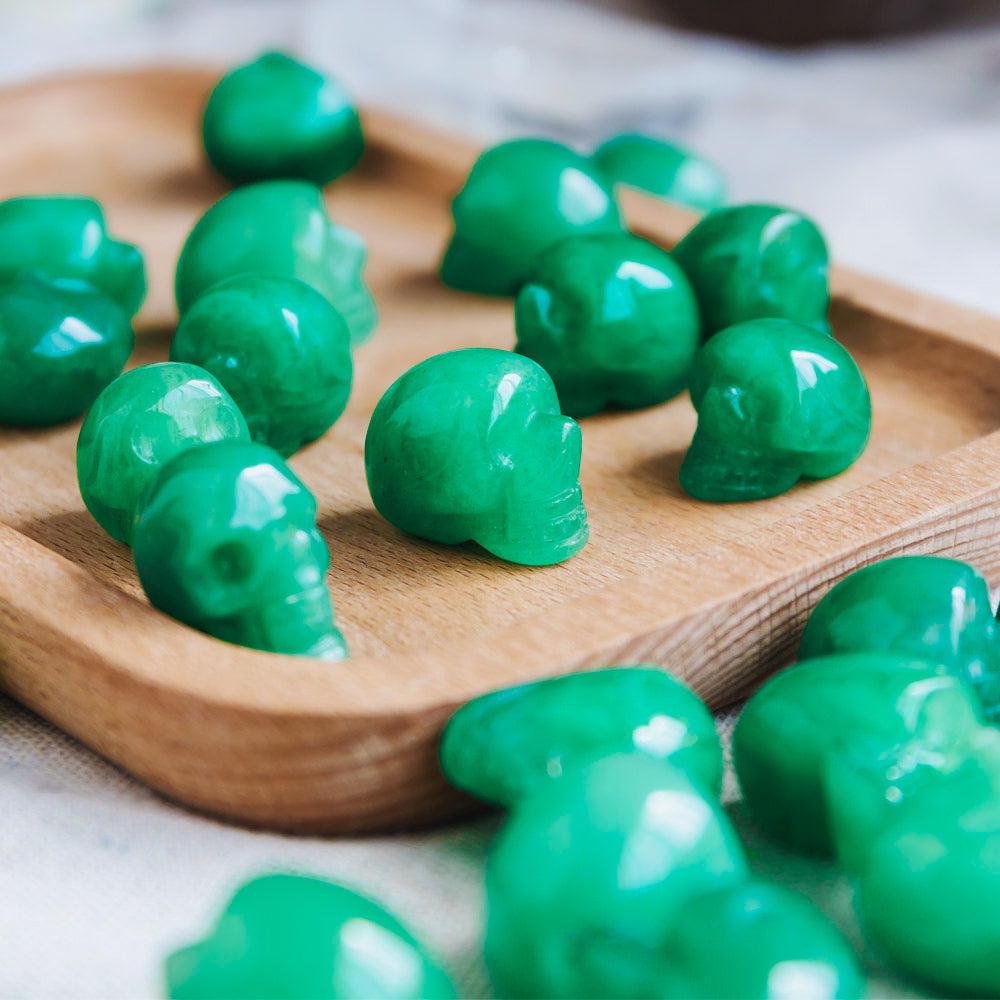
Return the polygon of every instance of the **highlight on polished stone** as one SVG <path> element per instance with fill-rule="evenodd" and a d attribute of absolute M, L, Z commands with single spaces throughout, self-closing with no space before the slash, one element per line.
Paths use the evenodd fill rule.
<path fill-rule="evenodd" d="M 692 496 L 705 501 L 741 501 L 768 498 L 788 491 L 801 479 L 823 479 L 842 473 L 860 457 L 868 442 L 871 426 L 871 398 L 863 376 L 850 354 L 835 340 L 799 323 L 782 320 L 758 320 L 731 327 L 713 337 L 699 350 L 690 381 L 690 398 L 698 414 L 697 428 L 680 470 L 680 485 Z"/>
<path fill-rule="evenodd" d="M 31 426 L 48 426 L 82 414 L 110 382 L 120 374 L 132 350 L 135 338 L 128 316 L 115 301 L 79 278 L 54 278 L 36 270 L 0 274 L 0 423 Z"/>
<path fill-rule="evenodd" d="M 342 318 L 324 297 L 303 282 L 290 278 L 250 274 L 225 280 L 207 290 L 181 318 L 170 348 L 170 360 L 197 364 L 214 375 L 240 407 L 253 439 L 268 445 L 287 458 L 304 445 L 322 436 L 342 414 L 350 395 L 353 370 L 349 332 Z"/>
<path fill-rule="evenodd" d="M 451 545 L 472 541 L 493 554 L 510 562 L 542 566 L 564 561 L 583 549 L 589 535 L 579 480 L 582 440 L 578 424 L 560 412 L 556 391 L 548 374 L 536 362 L 507 351 L 476 348 L 445 353 L 429 358 L 404 374 L 384 393 L 372 416 L 365 443 L 365 464 L 370 494 L 379 513 L 399 529 L 422 538 Z"/>
<path fill-rule="evenodd" d="M 131 545 L 140 502 L 146 489 L 162 465 L 183 450 L 218 440 L 249 440 L 246 421 L 234 401 L 210 373 L 194 365 L 166 362 L 142 366 L 123 373 L 103 390 L 88 412 L 78 436 L 76 457 L 79 488 L 84 503 L 99 525 L 112 537 Z"/>
<path fill-rule="evenodd" d="M 541 364 L 554 380 L 563 412 L 579 418 L 613 407 L 631 409 L 659 404 L 684 389 L 700 343 L 700 323 L 697 302 L 684 274 L 666 251 L 632 234 L 590 234 L 570 237 L 544 250 L 531 264 L 515 302 L 516 350 Z"/>
<path fill-rule="evenodd" d="M 622 185 L 702 212 L 717 208 L 726 200 L 726 183 L 721 171 L 713 164 L 699 155 L 675 143 L 646 134 L 631 132 L 613 136 L 598 146 L 591 157 L 591 162 L 609 185 Z"/>
<path fill-rule="evenodd" d="M 633 751 L 669 761 L 709 795 L 718 796 L 722 778 L 722 752 L 712 714 L 697 694 L 675 676 L 655 666 L 635 665 L 580 672 L 492 692 L 469 701 L 452 716 L 443 733 L 439 753 L 442 770 L 450 783 L 484 800 L 508 808 L 575 773 L 598 757 Z"/>
<path fill-rule="evenodd" d="M 207 210 L 189 234 L 180 255 L 176 271 L 175 290 L 179 312 L 183 315 L 208 288 L 227 278 L 247 274 L 279 276 L 300 279 L 326 297 L 347 323 L 354 346 L 370 338 L 377 321 L 376 307 L 364 279 L 368 248 L 358 235 L 330 220 L 320 187 L 307 181 L 274 180 L 249 184 L 226 195 Z"/>
<path fill-rule="evenodd" d="M 130 319 L 138 311 L 146 295 L 146 275 L 142 253 L 135 245 L 113 238 L 108 232 L 103 208 L 95 199 L 78 195 L 67 194 L 51 196 L 23 196 L 0 201 L 0 274 L 28 270 L 41 271 L 53 278 L 73 278 L 85 281 L 115 301 Z"/>
<path fill-rule="evenodd" d="M 488 967 L 498 996 L 523 998 L 558 997 L 657 998 L 688 995 L 668 946 L 673 931 L 684 920 L 687 904 L 698 895 L 743 881 L 748 875 L 743 849 L 721 807 L 670 763 L 637 753 L 606 756 L 519 803 L 504 826 L 488 859 L 486 878 L 488 913 L 485 948 Z"/>
<path fill-rule="evenodd" d="M 957 560 L 918 554 L 883 560 L 854 572 L 831 589 L 816 606 L 806 624 L 799 650 L 800 659 L 837 653 L 870 651 L 906 654 L 946 664 L 971 684 L 978 694 L 988 722 L 1000 722 L 1000 632 L 992 611 L 987 581 L 971 566 Z"/>
<path fill-rule="evenodd" d="M 218 173 L 237 184 L 274 178 L 297 178 L 323 185 L 346 173 L 359 161 L 365 145 L 358 111 L 341 83 L 282 52 L 272 51 L 227 71 L 211 93 L 203 114 L 202 131 L 205 153 Z"/>
<path fill-rule="evenodd" d="M 349 889 L 320 878 L 293 874 L 270 874 L 249 881 L 238 889 L 204 939 L 169 955 L 165 965 L 167 995 L 173 1000 L 430 1000 L 451 1000 L 456 995 L 447 975 L 409 931 L 383 907 Z"/>
<path fill-rule="evenodd" d="M 540 139 L 518 139 L 497 145 L 480 154 L 463 187 L 453 201 L 454 233 L 439 269 L 444 282 L 455 289 L 494 295 L 514 295 L 525 279 L 532 258 L 555 241 L 578 233 L 622 233 L 625 227 L 610 188 L 587 159 L 558 143 Z"/>
<path fill-rule="evenodd" d="M 673 254 L 693 285 L 701 311 L 705 338 L 733 325 L 760 318 L 780 318 L 799 322 L 825 333 L 831 332 L 827 318 L 830 300 L 828 248 L 820 231 L 812 221 L 795 210 L 767 205 L 750 204 L 718 208 L 697 224 L 675 248 Z"/>
<path fill-rule="evenodd" d="M 136 570 L 150 604 L 179 621 L 224 641 L 271 652 L 338 660 L 348 655 L 344 640 L 334 623 L 334 611 L 325 579 L 330 560 L 328 547 L 316 527 L 316 499 L 274 450 L 254 442 L 223 441 L 184 451 L 162 467 L 144 497 L 135 530 L 134 551 Z"/>

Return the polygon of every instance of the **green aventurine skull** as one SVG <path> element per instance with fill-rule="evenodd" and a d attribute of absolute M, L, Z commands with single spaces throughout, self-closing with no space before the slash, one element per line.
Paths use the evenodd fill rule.
<path fill-rule="evenodd" d="M 342 637 L 334 625 L 333 608 L 325 582 L 330 552 L 316 528 L 316 502 L 311 493 L 272 449 L 254 442 L 220 442 L 185 451 L 165 465 L 149 489 L 135 532 L 134 551 L 137 573 L 151 603 L 176 619 L 220 639 L 261 650 L 339 660 L 348 654 Z"/>
<path fill-rule="evenodd" d="M 378 320 L 375 304 L 363 278 L 368 249 L 361 237 L 330 220 L 321 189 L 308 181 L 273 180 L 250 184 L 233 191 L 209 208 L 189 234 L 177 263 L 175 291 L 179 311 L 183 315 L 203 292 L 218 282 L 242 274 L 263 274 L 299 279 L 323 294 L 344 318 L 355 346 L 369 338 Z"/>
<path fill-rule="evenodd" d="M 389 521 L 406 532 L 438 542 L 456 544 L 472 540 L 500 558 L 529 565 L 546 565 L 563 561 L 582 549 L 589 535 L 578 479 L 582 444 L 578 424 L 561 414 L 552 380 L 537 363 L 512 353 L 494 349 L 469 349 L 437 355 L 412 368 L 389 388 L 374 411 L 367 435 L 365 457 L 369 488 L 377 510 Z"/>
<path fill-rule="evenodd" d="M 452 203 L 455 233 L 441 263 L 440 274 L 446 284 L 460 290 L 497 295 L 515 295 L 534 256 L 559 239 L 585 233 L 622 233 L 624 226 L 610 187 L 586 159 L 559 143 L 537 139 L 521 139 L 499 144 L 485 151 L 475 163 L 463 187 Z"/>
<path fill-rule="evenodd" d="M 789 490 L 800 478 L 823 479 L 841 473 L 861 455 L 869 439 L 872 403 L 863 376 L 849 353 L 830 337 L 801 324 L 783 320 L 757 320 L 733 326 L 711 338 L 697 355 L 690 384 L 690 397 L 698 413 L 698 426 L 679 473 L 682 489 L 698 499 L 713 501 L 753 500 L 774 496 Z"/>

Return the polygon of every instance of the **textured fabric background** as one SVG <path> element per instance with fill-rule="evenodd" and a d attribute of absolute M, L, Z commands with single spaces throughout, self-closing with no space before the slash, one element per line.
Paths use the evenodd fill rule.
<path fill-rule="evenodd" d="M 170 61 L 223 63 L 282 45 L 338 72 L 363 99 L 487 138 L 539 131 L 586 143 L 620 128 L 640 126 L 675 136 L 715 158 L 730 175 L 734 200 L 781 200 L 814 214 L 827 233 L 838 258 L 933 292 L 1000 312 L 1000 205 L 995 172 L 1000 156 L 1000 28 L 987 26 L 886 45 L 838 48 L 788 55 L 666 31 L 585 6 L 549 0 L 309 0 L 164 4 L 108 0 L 94 5 L 0 0 L 0 82 L 10 82 L 56 69 Z M 163 954 L 200 934 L 233 886 L 272 867 L 316 872 L 358 887 L 397 911 L 451 965 L 464 996 L 489 995 L 479 953 L 484 855 L 496 818 L 412 836 L 351 840 L 289 838 L 227 827 L 167 804 L 30 713 L 0 698 L 0 997 L 148 998 L 159 994 Z M 777 852 L 758 837 L 740 812 L 730 774 L 725 794 L 757 870 L 800 887 L 861 943 L 851 916 L 850 888 L 833 867 Z M 873 996 L 910 995 L 865 953 Z"/>

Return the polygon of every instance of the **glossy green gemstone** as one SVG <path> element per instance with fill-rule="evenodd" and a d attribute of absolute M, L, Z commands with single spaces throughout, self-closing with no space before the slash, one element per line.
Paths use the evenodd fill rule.
<path fill-rule="evenodd" d="M 112 300 L 81 280 L 70 278 L 52 278 L 39 272 L 19 272 L 0 275 L 0 423 L 23 425 L 51 425 L 80 415 L 122 370 L 132 350 L 135 339 L 127 314 Z"/>
<path fill-rule="evenodd" d="M 698 414 L 698 427 L 680 470 L 680 484 L 691 496 L 707 501 L 742 501 L 771 497 L 791 489 L 801 478 L 824 479 L 841 473 L 862 454 L 868 442 L 871 425 L 871 399 L 864 378 L 850 354 L 833 339 L 800 324 L 784 320 L 759 320 L 734 326 L 713 337 L 697 355 L 691 378 L 690 395 Z"/>
<path fill-rule="evenodd" d="M 825 775 L 835 754 L 879 761 L 879 766 L 909 766 L 909 758 L 945 754 L 962 745 L 981 724 L 971 688 L 936 663 L 883 654 L 850 654 L 813 659 L 780 672 L 760 689 L 746 705 L 735 728 L 733 744 L 734 763 L 746 803 L 761 829 L 781 842 L 803 850 L 829 854 L 834 846 Z"/>
<path fill-rule="evenodd" d="M 856 1000 L 865 993 L 865 982 L 853 952 L 841 933 L 803 896 L 780 885 L 752 880 L 699 895 L 686 903 L 665 951 L 684 978 L 685 992 L 672 995 L 684 1000 Z"/>
<path fill-rule="evenodd" d="M 801 322 L 828 333 L 829 283 L 829 255 L 823 236 L 812 221 L 795 211 L 766 205 L 743 205 L 717 209 L 700 222 L 676 247 L 673 255 L 692 283 L 701 308 L 704 336 L 710 336 L 732 325 L 759 318 L 781 318 Z"/>
<path fill-rule="evenodd" d="M 684 389 L 701 339 L 697 304 L 687 279 L 665 250 L 630 234 L 594 234 L 567 238 L 543 251 L 531 265 L 515 303 L 516 350 L 540 363 L 553 378 L 564 413 L 580 418 L 613 406 L 628 409 L 656 405 Z"/>
<path fill-rule="evenodd" d="M 980 997 L 1000 995 L 1000 906 L 1000 798 L 994 796 L 962 814 L 928 808 L 887 830 L 870 848 L 866 865 L 857 882 L 855 901 L 865 932 L 897 968 L 935 988 L 934 996 L 960 994 Z"/>
<path fill-rule="evenodd" d="M 196 224 L 183 247 L 177 266 L 175 289 L 179 311 L 183 315 L 207 289 L 223 280 L 242 274 L 265 274 L 300 279 L 325 296 L 346 321 L 354 345 L 367 340 L 377 323 L 376 307 L 363 278 L 368 250 L 360 237 L 330 220 L 320 187 L 305 181 L 277 180 L 250 184 L 232 192 L 213 205 Z"/>
<path fill-rule="evenodd" d="M 500 996 L 537 998 L 662 997 L 664 993 L 664 945 L 690 898 L 741 880 L 747 875 L 743 849 L 722 810 L 675 767 L 640 753 L 607 756 L 520 803 L 503 829 L 486 867 L 488 915 L 485 949 L 491 977 Z"/>
<path fill-rule="evenodd" d="M 377 511 L 402 531 L 437 542 L 454 545 L 472 540 L 504 560 L 531 565 L 546 565 L 566 560 L 585 546 L 589 533 L 579 480 L 582 440 L 577 422 L 560 414 L 556 391 L 548 374 L 537 363 L 513 353 L 494 349 L 468 349 L 434 356 L 409 370 L 388 389 L 373 412 L 364 448 L 368 485 Z"/>
<path fill-rule="evenodd" d="M 245 420 L 234 402 L 212 375 L 197 366 L 170 362 L 143 366 L 124 373 L 100 393 L 84 420 L 77 443 L 77 473 L 82 500 L 96 520 L 111 537 L 131 545 L 140 499 L 159 468 L 180 451 L 217 440 L 247 440 L 249 436 Z"/>
<path fill-rule="evenodd" d="M 494 692 L 468 702 L 450 719 L 440 742 L 440 762 L 446 778 L 454 785 L 489 802 L 511 807 L 552 781 L 560 781 L 600 756 L 636 750 L 668 761 L 711 795 L 718 795 L 722 777 L 722 752 L 711 711 L 689 687 L 662 669 L 638 665 L 582 672 Z"/>
<path fill-rule="evenodd" d="M 131 317 L 138 311 L 146 295 L 146 277 L 142 254 L 138 248 L 128 243 L 116 240 L 108 234 L 102 207 L 96 200 L 80 196 L 67 195 L 44 197 L 29 196 L 13 198 L 0 202 L 0 273 L 30 269 L 44 272 L 52 277 L 81 279 L 111 298 Z"/>
<path fill-rule="evenodd" d="M 223 441 L 184 451 L 162 467 L 144 497 L 135 530 L 134 551 L 137 574 L 151 604 L 181 622 L 224 641 L 271 652 L 339 660 L 348 654 L 343 638 L 335 626 L 333 608 L 325 579 L 330 560 L 326 543 L 316 528 L 316 499 L 272 448 L 253 442 Z"/>
<path fill-rule="evenodd" d="M 591 157 L 593 165 L 609 185 L 621 184 L 700 211 L 715 209 L 726 200 L 726 185 L 723 175 L 715 165 L 679 145 L 640 133 L 627 133 L 615 136 L 598 147 Z"/>
<path fill-rule="evenodd" d="M 921 732 L 913 739 L 879 755 L 866 754 L 863 747 L 846 746 L 828 760 L 823 781 L 830 810 L 835 850 L 839 862 L 852 873 L 864 870 L 873 844 L 886 830 L 930 811 L 956 817 L 983 801 L 1000 797 L 1000 730 L 991 725 L 982 725 L 974 704 L 938 698 L 933 716 L 930 712 L 920 725 Z"/>
<path fill-rule="evenodd" d="M 497 295 L 514 295 L 524 280 L 532 258 L 557 240 L 582 233 L 621 233 L 624 229 L 620 212 L 609 188 L 586 159 L 558 143 L 538 139 L 521 139 L 499 144 L 483 152 L 451 206 L 456 230 L 441 264 L 441 277 L 446 284 L 460 290 Z"/>
<path fill-rule="evenodd" d="M 341 83 L 282 53 L 269 51 L 251 62 L 236 67 L 223 76 L 208 99 L 203 118 L 203 142 L 208 159 L 220 174 L 237 184 L 274 178 L 298 178 L 322 185 L 349 171 L 360 159 L 364 146 L 359 114 Z"/>
<path fill-rule="evenodd" d="M 987 583 L 974 568 L 962 562 L 933 556 L 905 556 L 882 561 L 852 573 L 826 594 L 811 614 L 802 637 L 800 659 L 833 653 L 875 651 L 901 653 L 949 664 L 957 674 L 966 678 L 979 694 L 987 720 L 1000 722 L 1000 633 L 992 613 Z"/>
<path fill-rule="evenodd" d="M 205 292 L 181 318 L 170 348 L 170 360 L 197 364 L 215 376 L 244 413 L 252 439 L 269 445 L 285 457 L 324 434 L 342 414 L 351 391 L 352 363 L 349 332 L 342 318 L 323 296 L 299 280 L 261 275 L 242 275 L 220 283 Z"/>
<path fill-rule="evenodd" d="M 170 954 L 166 962 L 167 992 L 171 1000 L 451 1000 L 455 994 L 447 975 L 430 957 L 409 931 L 381 906 L 339 885 L 316 878 L 291 874 L 264 876 L 246 883 L 235 893 L 206 939 Z"/>

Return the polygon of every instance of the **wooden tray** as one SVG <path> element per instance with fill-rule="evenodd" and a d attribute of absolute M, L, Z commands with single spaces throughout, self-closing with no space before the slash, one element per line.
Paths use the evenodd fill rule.
<path fill-rule="evenodd" d="M 0 520 L 0 673 L 5 690 L 161 792 L 200 810 L 242 822 L 296 830 L 339 832 L 386 829 L 455 817 L 470 805 L 445 787 L 436 766 L 436 736 L 454 706 L 494 687 L 591 666 L 644 661 L 665 664 L 688 679 L 715 707 L 743 695 L 768 672 L 790 660 L 806 613 L 835 580 L 867 561 L 912 550 L 969 559 L 995 581 L 1000 568 L 1000 323 L 843 270 L 836 274 L 835 330 L 870 380 L 876 410 L 872 441 L 864 457 L 847 473 L 765 502 L 717 506 L 691 500 L 677 486 L 677 469 L 696 422 L 686 396 L 646 411 L 585 419 L 582 484 L 593 534 L 585 552 L 562 566 L 534 570 L 504 564 L 470 548 L 451 549 L 404 537 L 374 513 L 365 484 L 362 454 L 368 416 L 387 385 L 417 360 L 452 347 L 513 344 L 511 303 L 449 292 L 435 278 L 435 265 L 449 233 L 448 201 L 477 153 L 474 147 L 378 114 L 366 117 L 371 149 L 361 169 L 330 190 L 332 215 L 371 241 L 370 281 L 382 315 L 377 335 L 359 353 L 351 405 L 333 430 L 291 462 L 319 497 L 320 525 L 332 551 L 331 590 L 353 657 L 339 665 L 258 653 L 221 643 L 179 625 L 148 607 L 137 583 L 129 550 L 105 536 L 84 510 L 74 478 L 76 423 L 47 431 L 0 431 L 3 466 Z M 0 195 L 79 190 L 105 202 L 113 230 L 148 251 L 152 293 L 140 319 L 136 364 L 165 357 L 174 317 L 171 272 L 183 239 L 197 216 L 225 189 L 201 164 L 196 136 L 200 106 L 215 77 L 210 71 L 164 70 L 51 81 L 0 96 Z M 632 224 L 668 246 L 687 230 L 691 216 L 636 197 L 627 204 Z"/>

